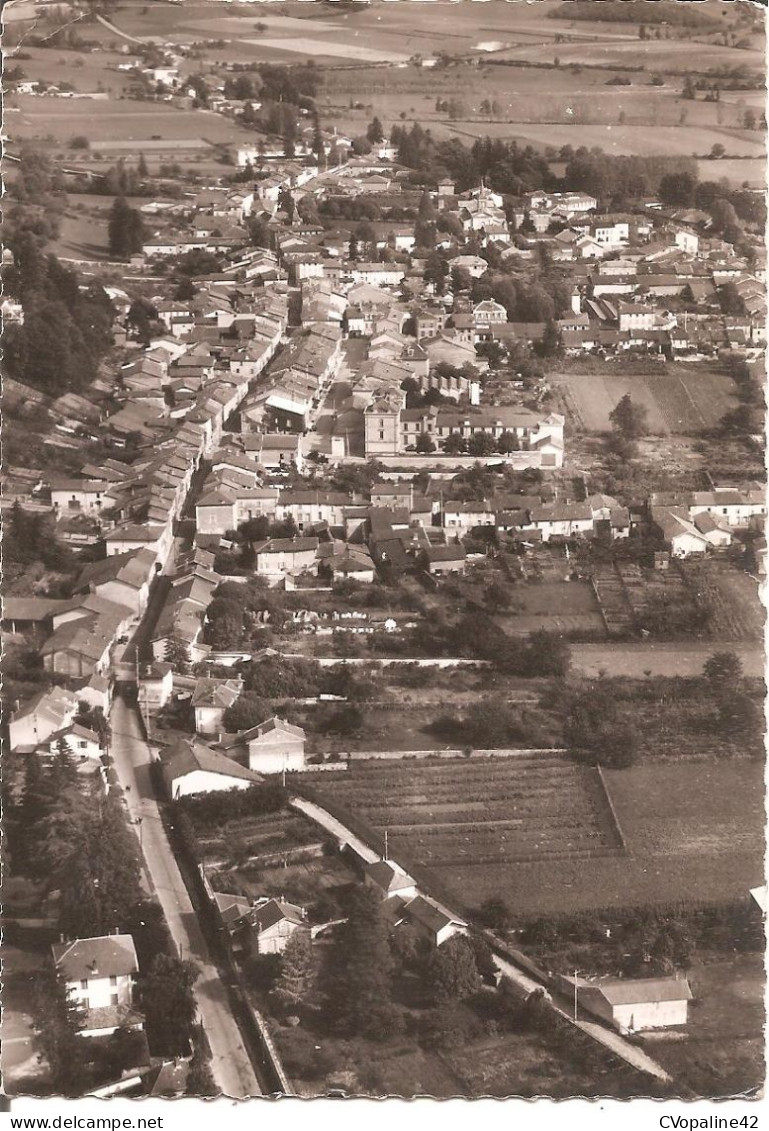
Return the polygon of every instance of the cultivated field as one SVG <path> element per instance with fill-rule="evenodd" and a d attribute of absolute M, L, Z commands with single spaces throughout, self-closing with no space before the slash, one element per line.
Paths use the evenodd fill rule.
<path fill-rule="evenodd" d="M 542 629 L 553 632 L 593 632 L 604 635 L 605 628 L 598 604 L 592 589 L 587 583 L 558 581 L 546 581 L 538 584 L 516 585 L 512 591 L 515 612 L 498 611 L 496 615 L 505 631 L 512 634 L 524 634 Z M 568 568 L 564 561 L 561 572 L 566 573 Z"/>
<path fill-rule="evenodd" d="M 649 764 L 622 771 L 604 771 L 609 789 L 631 855 L 602 855 L 587 859 L 579 858 L 517 862 L 514 867 L 432 865 L 435 875 L 467 907 L 478 906 L 487 897 L 502 896 L 523 919 L 602 907 L 723 901 L 740 896 L 750 887 L 763 882 L 763 766 L 747 761 L 718 762 L 712 759 L 694 763 Z"/>
<path fill-rule="evenodd" d="M 245 135 L 243 129 L 227 118 L 206 110 L 186 110 L 165 104 L 132 100 L 84 101 L 23 95 L 9 97 L 9 106 L 19 109 L 8 120 L 6 128 L 14 145 L 24 140 L 35 138 L 52 138 L 54 142 L 62 143 L 79 134 L 87 136 L 91 142 L 106 141 L 147 141 L 157 137 L 172 146 L 174 140 L 184 141 L 200 138 L 213 145 L 241 140 Z M 84 150 L 73 154 L 79 165 L 94 160 Z"/>
<path fill-rule="evenodd" d="M 528 860 L 556 861 L 615 854 L 618 844 L 595 771 L 550 754 L 469 761 L 363 763 L 334 776 L 313 774 L 309 784 L 319 791 L 328 790 L 336 803 L 361 816 L 381 833 L 386 829 L 393 854 L 432 868 L 454 867 L 472 860 L 473 867 L 516 864 Z"/>
<path fill-rule="evenodd" d="M 498 57 L 533 62 L 554 62 L 557 58 L 562 65 L 577 64 L 592 66 L 641 67 L 647 72 L 661 71 L 693 72 L 700 73 L 722 67 L 736 67 L 741 65 L 760 72 L 764 64 L 760 48 L 740 50 L 715 44 L 697 43 L 696 51 L 682 51 L 682 43 L 676 40 L 640 41 L 636 35 L 633 39 L 623 40 L 584 41 L 549 45 L 545 52 L 542 45 L 515 47 L 501 53 Z"/>
<path fill-rule="evenodd" d="M 760 599 L 759 586 L 756 580 L 744 572 L 725 565 L 720 570 L 711 565 L 707 568 L 696 562 L 681 564 L 685 579 L 696 593 L 698 602 L 706 608 L 710 615 L 709 630 L 715 641 L 762 640 L 765 617 L 765 611 Z"/>
<path fill-rule="evenodd" d="M 489 123 L 480 121 L 430 123 L 436 136 L 476 137 L 485 136 L 513 140 L 543 149 L 547 146 L 558 148 L 568 144 L 575 148 L 599 146 L 608 153 L 619 155 L 707 156 L 716 140 L 723 144 L 729 157 L 759 158 L 765 151 L 762 134 L 733 129 L 683 125 L 678 126 L 622 124 L 598 124 L 582 123 L 567 116 L 562 124 L 531 122 Z"/>
<path fill-rule="evenodd" d="M 714 642 L 691 641 L 684 643 L 663 643 L 613 644 L 608 646 L 590 643 L 580 643 L 571 645 L 571 668 L 575 673 L 588 677 L 598 676 L 602 671 L 612 676 L 624 676 L 641 679 L 650 671 L 652 675 L 692 677 L 701 675 L 704 663 L 716 648 Z M 744 673 L 751 678 L 763 677 L 765 669 L 762 649 L 758 646 L 729 642 L 729 650 L 737 653 L 742 663 Z"/>
<path fill-rule="evenodd" d="M 694 434 L 711 429 L 734 405 L 732 380 L 727 375 L 702 370 L 698 367 L 690 372 L 681 369 L 673 374 L 665 372 L 643 376 L 605 375 L 555 375 L 550 378 L 563 397 L 570 418 L 576 427 L 589 432 L 605 432 L 611 430 L 610 414 L 624 395 L 629 393 L 633 402 L 646 408 L 648 430 L 652 435 Z"/>
<path fill-rule="evenodd" d="M 196 844 L 202 861 L 211 866 L 219 864 L 244 862 L 253 857 L 278 853 L 318 841 L 320 837 L 318 828 L 299 814 L 288 811 L 241 817 L 227 822 L 215 831 L 196 830 Z"/>

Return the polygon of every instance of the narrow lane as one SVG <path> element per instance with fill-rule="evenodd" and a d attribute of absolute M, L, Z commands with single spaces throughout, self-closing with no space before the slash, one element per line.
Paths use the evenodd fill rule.
<path fill-rule="evenodd" d="M 218 1086 L 226 1097 L 241 1098 L 263 1094 L 228 1002 L 226 989 L 211 959 L 196 915 L 164 829 L 159 809 L 153 795 L 150 773 L 150 756 L 135 712 L 117 695 L 114 700 L 110 718 L 112 730 L 111 749 L 115 770 L 125 795 L 129 814 L 139 837 L 147 875 L 161 905 L 170 931 L 181 957 L 195 961 L 202 971 L 194 989 L 199 1016 L 211 1049 L 211 1070 Z"/>

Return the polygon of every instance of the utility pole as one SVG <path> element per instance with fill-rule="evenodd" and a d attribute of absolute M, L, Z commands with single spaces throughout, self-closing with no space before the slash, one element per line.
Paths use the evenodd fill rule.
<path fill-rule="evenodd" d="M 577 1021 L 578 1017 L 578 972 L 576 969 L 574 972 L 574 1020 Z"/>

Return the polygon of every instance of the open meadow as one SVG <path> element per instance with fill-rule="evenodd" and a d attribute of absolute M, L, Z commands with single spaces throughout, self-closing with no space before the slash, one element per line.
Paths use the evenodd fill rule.
<path fill-rule="evenodd" d="M 680 434 L 691 435 L 712 429 L 726 413 L 735 407 L 733 380 L 725 374 L 692 367 L 690 371 L 681 365 L 673 372 L 663 371 L 646 375 L 594 374 L 553 374 L 549 379 L 559 392 L 574 427 L 587 432 L 607 432 L 611 430 L 610 414 L 624 395 L 629 394 L 634 402 L 648 410 L 647 425 L 649 433 L 656 435 Z"/>
<path fill-rule="evenodd" d="M 608 853 L 582 858 L 574 856 L 550 860 L 544 855 L 512 864 L 459 865 L 434 861 L 427 868 L 463 907 L 470 908 L 491 897 L 503 897 L 521 920 L 605 907 L 720 902 L 743 896 L 747 889 L 763 882 L 763 766 L 746 760 L 722 762 L 705 758 L 697 762 L 653 763 L 619 771 L 604 771 L 605 780 L 628 846 L 628 854 Z"/>

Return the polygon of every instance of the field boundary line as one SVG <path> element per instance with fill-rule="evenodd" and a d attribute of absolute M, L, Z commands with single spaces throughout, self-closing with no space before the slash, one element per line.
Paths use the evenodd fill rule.
<path fill-rule="evenodd" d="M 621 848 L 625 852 L 632 858 L 633 854 L 628 845 L 623 831 L 607 784 L 601 766 L 596 766 L 598 780 L 601 786 L 603 795 L 605 797 L 614 828 L 620 843 Z"/>

